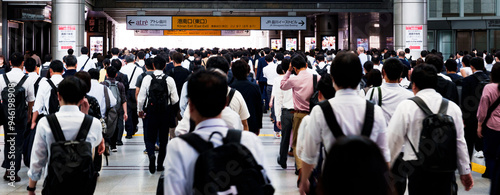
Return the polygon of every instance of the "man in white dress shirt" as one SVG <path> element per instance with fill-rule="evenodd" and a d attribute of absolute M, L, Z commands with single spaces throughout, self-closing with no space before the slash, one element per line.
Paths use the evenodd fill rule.
<path fill-rule="evenodd" d="M 87 112 L 89 107 L 88 103 L 84 98 L 85 94 L 84 87 L 85 83 L 76 77 L 70 77 L 63 81 L 59 85 L 59 98 L 61 107 L 59 111 L 55 114 L 59 123 L 60 123 L 62 131 L 66 140 L 75 140 L 85 115 L 83 112 Z M 47 176 L 48 168 L 50 161 L 50 150 L 51 144 L 55 142 L 54 136 L 53 136 L 47 118 L 42 118 L 36 130 L 35 139 L 33 145 L 33 151 L 31 158 L 30 168 L 28 171 L 29 182 L 28 187 L 32 189 L 36 187 L 37 181 Z M 85 141 L 90 143 L 93 149 L 99 145 L 99 153 L 104 152 L 104 143 L 102 140 L 102 126 L 98 119 L 94 118 L 91 125 Z M 87 109 L 87 111 L 84 110 L 80 111 L 79 106 L 81 105 Z M 42 171 L 45 167 L 44 175 L 42 178 Z M 29 191 L 29 194 L 35 194 L 34 191 Z"/>
<path fill-rule="evenodd" d="M 426 116 L 416 103 L 411 100 L 404 100 L 399 104 L 394 113 L 388 126 L 388 138 L 392 161 L 396 160 L 402 148 L 404 153 L 403 159 L 410 166 L 408 174 L 408 190 L 410 194 L 450 194 L 450 190 L 455 181 L 455 172 L 449 172 L 440 173 L 424 171 L 418 159 L 409 142 L 417 149 L 419 148 L 419 141 L 423 126 L 422 121 Z M 416 97 L 420 97 L 433 113 L 437 113 L 441 106 L 443 97 L 433 89 L 436 87 L 438 78 L 436 68 L 431 65 L 424 64 L 416 67 L 413 71 L 412 76 L 412 80 L 414 84 L 412 89 Z M 462 120 L 462 113 L 459 107 L 451 101 L 448 101 L 448 108 L 446 114 L 453 118 L 456 131 L 457 162 L 458 172 L 463 185 L 468 192 L 473 186 L 473 182 L 468 152 L 464 136 L 464 126 Z"/>
<path fill-rule="evenodd" d="M 88 95 L 96 98 L 98 102 L 100 107 L 101 115 L 104 118 L 106 114 L 106 108 L 107 108 L 105 95 L 103 90 L 107 90 L 108 92 L 110 107 L 112 107 L 116 105 L 116 99 L 110 89 L 104 85 L 98 82 L 99 74 L 98 70 L 96 69 L 89 69 L 89 71 L 88 72 L 91 78 L 91 87 L 89 92 L 87 93 Z"/>
<path fill-rule="evenodd" d="M 4 151 L 4 159 L 2 165 L 3 168 L 7 168 L 3 179 L 12 183 L 20 181 L 20 178 L 17 173 L 20 169 L 21 165 L 22 148 L 24 139 L 23 133 L 27 127 L 27 121 L 31 120 L 31 115 L 28 115 L 31 111 L 35 97 L 34 94 L 33 83 L 26 82 L 27 76 L 23 73 L 24 61 L 24 56 L 20 53 L 17 52 L 12 54 L 9 60 L 12 67 L 10 72 L 0 75 L 0 91 L 3 91 L 5 87 L 8 87 L 8 95 L 14 87 L 24 79 L 24 83 L 22 85 L 25 91 L 25 98 L 27 105 L 27 111 L 25 110 L 21 111 L 21 113 L 16 113 L 16 107 L 24 103 L 25 102 L 16 103 L 11 107 L 12 104 L 4 104 L 4 117 L 10 117 L 6 122 L 11 125 L 4 125 L 4 130 L 5 134 L 4 139 L 5 146 Z M 7 115 L 8 108 L 10 112 L 13 106 L 15 115 Z M 10 102 L 11 97 L 4 100 L 2 96 L 2 102 Z M 10 82 L 13 86 L 8 86 Z M 5 82 L 7 78 L 9 82 Z M 18 99 L 14 97 L 12 100 Z M 9 116 L 15 116 L 13 118 Z M 8 149 L 10 148 L 16 148 L 14 149 Z"/>
<path fill-rule="evenodd" d="M 166 154 L 166 147 L 168 142 L 169 124 L 164 121 L 172 121 L 166 117 L 174 117 L 176 116 L 169 115 L 167 110 L 162 112 L 152 110 L 161 107 L 150 107 L 154 105 L 149 104 L 150 98 L 150 88 L 153 80 L 153 76 L 160 82 L 163 82 L 162 78 L 165 76 L 165 80 L 167 89 L 166 93 L 167 101 L 166 99 L 168 105 L 173 105 L 177 103 L 179 99 L 174 79 L 172 77 L 166 76 L 163 72 L 167 61 L 161 56 L 156 56 L 153 61 L 154 69 L 153 75 L 145 76 L 142 82 L 137 99 L 138 117 L 143 118 L 146 150 L 149 157 L 149 169 L 150 173 L 154 173 L 156 170 L 160 171 L 164 170 L 163 164 Z M 156 156 L 155 155 L 155 142 L 159 139 L 160 144 L 157 168 L 155 165 Z"/>
<path fill-rule="evenodd" d="M 90 58 L 88 54 L 89 54 L 89 49 L 86 47 L 82 47 L 81 50 L 81 57 L 80 55 L 77 59 L 77 71 L 83 71 L 87 72 L 89 69 L 96 68 L 95 62 L 91 59 Z"/>
<path fill-rule="evenodd" d="M 136 86 L 137 78 L 143 73 L 143 69 L 135 65 L 135 56 L 129 53 L 125 58 L 127 64 L 120 69 L 120 72 L 128 76 L 128 81 L 129 85 L 127 93 L 127 110 L 129 119 L 125 123 L 125 129 L 127 133 L 126 139 L 131 139 L 137 130 L 138 119 L 137 112 L 137 103 L 135 95 L 136 91 Z"/>
<path fill-rule="evenodd" d="M 358 95 L 357 87 L 362 77 L 361 73 L 362 71 L 359 58 L 355 54 L 349 53 L 342 53 L 335 58 L 331 69 L 331 74 L 336 92 L 335 97 L 328 101 L 333 109 L 333 112 L 342 131 L 346 136 L 353 135 L 360 135 L 363 126 L 365 122 L 365 116 L 367 105 L 366 100 Z M 303 151 L 300 158 L 303 162 L 300 183 L 300 190 L 301 194 L 309 192 L 309 182 L 308 180 L 315 165 L 318 161 L 320 145 L 322 142 L 328 152 L 336 140 L 331 130 L 327 124 L 323 111 L 318 105 L 312 109 L 310 116 L 310 120 L 315 122 L 308 124 L 309 132 L 305 134 L 305 137 L 301 138 L 303 142 Z M 378 145 L 386 161 L 389 162 L 390 158 L 388 145 L 386 137 L 386 122 L 381 108 L 375 105 L 374 114 L 374 120 L 371 134 L 369 138 Z"/>
<path fill-rule="evenodd" d="M 218 73 L 201 70 L 191 76 L 188 84 L 189 110 L 191 118 L 195 121 L 196 128 L 193 133 L 198 135 L 203 139 L 212 142 L 215 148 L 222 144 L 222 138 L 219 136 L 214 136 L 209 140 L 210 135 L 214 132 L 219 132 L 225 137 L 228 131 L 227 125 L 221 118 L 221 112 L 226 106 L 227 82 L 227 78 Z M 197 151 L 182 139 L 175 138 L 168 145 L 165 176 L 164 184 L 165 194 L 193 194 L 193 188 L 195 167 L 195 163 L 199 155 Z M 260 141 L 256 135 L 247 131 L 243 131 L 241 137 L 241 144 L 248 148 L 258 164 L 263 165 L 264 159 L 263 147 Z"/>

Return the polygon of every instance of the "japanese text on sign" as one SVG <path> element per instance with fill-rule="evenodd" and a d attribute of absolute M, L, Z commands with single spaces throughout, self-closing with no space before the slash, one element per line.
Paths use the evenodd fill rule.
<path fill-rule="evenodd" d="M 58 28 L 58 51 L 66 50 L 71 49 L 75 49 L 76 47 L 76 26 L 74 25 L 59 25 Z"/>
<path fill-rule="evenodd" d="M 423 26 L 421 25 L 414 25 L 410 26 L 406 26 L 405 35 L 405 46 L 406 48 L 419 50 L 423 49 L 423 43 L 424 39 L 423 34 Z"/>

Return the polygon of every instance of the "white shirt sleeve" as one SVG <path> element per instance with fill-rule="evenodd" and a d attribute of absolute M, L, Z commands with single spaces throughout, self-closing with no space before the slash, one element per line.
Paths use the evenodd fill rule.
<path fill-rule="evenodd" d="M 273 88 L 272 91 L 273 97 L 274 95 L 274 100 L 273 104 L 276 118 L 276 121 L 280 122 L 281 120 L 282 111 L 283 103 L 283 91 L 278 87 L 276 86 L 279 86 L 281 82 L 281 80 L 276 80 L 276 81 Z"/>
<path fill-rule="evenodd" d="M 170 100 L 170 105 L 176 104 L 179 100 L 179 95 L 178 97 L 176 85 L 174 79 L 171 77 L 167 77 L 166 81 L 167 83 Z"/>
<path fill-rule="evenodd" d="M 184 117 L 179 122 L 175 129 L 175 135 L 178 136 L 188 133 L 190 128 L 190 123 L 189 119 L 190 119 L 189 105 L 187 105 L 186 108 L 186 110 L 182 116 Z"/>
<path fill-rule="evenodd" d="M 321 132 L 325 130 L 330 130 L 322 128 L 327 126 L 326 121 L 322 118 L 324 118 L 324 114 L 319 106 L 315 106 L 310 114 L 310 120 L 315 121 L 315 122 L 308 124 L 307 129 L 308 127 L 309 131 L 303 135 L 303 140 L 302 138 L 303 146 L 302 155 L 300 155 L 300 159 L 306 163 L 313 165 L 318 162 L 318 153 L 322 139 Z M 324 147 L 329 147 L 328 145 Z"/>
<path fill-rule="evenodd" d="M 189 82 L 185 82 L 183 85 L 181 92 L 179 107 L 180 107 L 180 115 L 183 116 L 185 111 L 186 111 L 187 103 L 188 105 L 187 88 L 187 83 Z"/>
<path fill-rule="evenodd" d="M 48 122 L 46 118 L 42 118 L 37 126 L 34 140 L 33 144 L 33 148 L 37 149 L 32 151 L 31 156 L 30 167 L 27 174 L 33 181 L 37 181 L 41 179 L 42 171 L 43 167 L 44 168 L 48 161 L 48 147 L 46 141 L 46 132 L 45 128 L 47 128 Z"/>
<path fill-rule="evenodd" d="M 145 103 L 147 94 L 148 89 L 149 91 L 149 86 L 151 82 L 151 76 L 145 76 L 143 79 L 143 83 L 142 81 L 141 85 L 137 99 L 137 108 L 138 112 L 143 111 L 143 107 Z"/>
<path fill-rule="evenodd" d="M 186 174 L 182 168 L 186 166 L 183 162 L 183 158 L 182 151 L 179 145 L 182 140 L 178 139 L 173 139 L 169 144 L 167 148 L 167 153 L 169 154 L 166 158 L 166 164 L 165 168 L 166 168 L 164 176 L 164 194 L 179 194 L 179 195 L 188 193 L 188 188 L 191 188 L 187 184 L 187 178 Z"/>

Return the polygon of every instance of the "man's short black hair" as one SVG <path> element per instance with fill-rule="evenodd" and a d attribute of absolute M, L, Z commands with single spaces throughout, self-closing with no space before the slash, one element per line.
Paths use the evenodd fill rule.
<path fill-rule="evenodd" d="M 37 64 L 36 65 L 36 60 L 34 60 L 34 59 L 30 57 L 31 58 L 27 58 L 24 63 L 24 66 L 27 72 L 31 72 L 35 71 Z"/>
<path fill-rule="evenodd" d="M 457 63 L 456 61 L 452 59 L 448 59 L 447 61 L 446 59 L 445 66 L 446 70 L 452 72 L 457 72 Z"/>
<path fill-rule="evenodd" d="M 374 55 L 373 57 L 372 55 L 371 62 L 373 62 L 373 64 L 380 64 L 380 59 L 378 58 L 381 58 L 377 55 Z"/>
<path fill-rule="evenodd" d="M 88 54 L 89 50 L 88 48 L 84 46 L 84 47 L 81 48 L 81 54 Z"/>
<path fill-rule="evenodd" d="M 382 67 L 388 79 L 392 81 L 399 80 L 400 79 L 403 72 L 403 66 L 404 66 L 400 60 L 398 59 L 392 58 L 385 60 L 383 67 Z"/>
<path fill-rule="evenodd" d="M 176 52 L 172 54 L 171 57 L 174 62 L 174 63 L 178 64 L 182 63 L 184 58 L 182 53 L 178 52 Z"/>
<path fill-rule="evenodd" d="M 137 58 L 140 59 L 142 59 L 143 60 L 145 56 L 145 53 L 143 51 L 139 51 L 137 54 Z"/>
<path fill-rule="evenodd" d="M 361 62 L 356 54 L 352 53 L 342 53 L 337 55 L 334 60 L 331 67 L 331 75 L 335 83 L 338 87 L 347 88 L 356 88 L 359 84 L 361 80 L 362 74 Z"/>
<path fill-rule="evenodd" d="M 295 55 L 291 60 L 291 64 L 294 68 L 299 69 L 303 68 L 307 66 L 305 59 L 300 55 Z"/>
<path fill-rule="evenodd" d="M 416 67 L 415 67 L 412 73 L 411 79 L 414 84 L 417 88 L 421 90 L 426 89 L 435 89 L 437 85 L 437 82 L 438 78 L 437 73 L 438 73 L 434 65 L 422 64 Z"/>
<path fill-rule="evenodd" d="M 46 54 L 44 57 L 44 61 L 46 62 L 50 62 L 52 60 L 52 56 L 50 54 Z"/>
<path fill-rule="evenodd" d="M 149 70 L 154 70 L 153 59 L 151 58 L 149 58 L 145 60 L 145 67 Z"/>
<path fill-rule="evenodd" d="M 322 54 L 317 54 L 319 55 L 315 55 L 317 56 L 315 57 L 318 62 L 321 62 L 325 60 L 325 56 Z"/>
<path fill-rule="evenodd" d="M 271 55 L 266 55 L 265 57 L 265 61 L 268 62 L 272 62 L 273 60 L 273 56 Z"/>
<path fill-rule="evenodd" d="M 374 65 L 375 64 L 371 61 L 366 61 L 363 65 L 364 71 L 365 69 L 367 73 L 371 71 L 373 69 Z"/>
<path fill-rule="evenodd" d="M 284 58 L 284 57 L 283 53 L 279 52 L 280 53 L 276 53 L 275 57 L 278 61 L 282 61 Z"/>
<path fill-rule="evenodd" d="M 462 61 L 465 66 L 466 67 L 470 67 L 470 62 L 472 58 L 472 56 L 468 55 L 464 55 L 466 56 L 463 56 L 461 61 L 461 63 Z"/>
<path fill-rule="evenodd" d="M 122 62 L 118 59 L 113 59 L 111 62 L 111 66 L 115 67 L 117 70 L 117 71 L 121 71 L 120 70 L 122 66 Z"/>
<path fill-rule="evenodd" d="M 86 85 L 85 84 L 86 88 L 84 89 L 86 94 L 87 93 L 90 91 L 91 87 L 91 77 L 89 73 L 84 71 L 80 71 L 74 74 L 76 75 L 73 76 L 80 78 Z"/>
<path fill-rule="evenodd" d="M 477 70 L 483 70 L 484 68 L 484 62 L 482 58 L 479 57 L 475 57 L 471 59 L 470 64 L 473 67 Z"/>
<path fill-rule="evenodd" d="M 99 78 L 99 71 L 97 69 L 93 68 L 91 69 L 89 69 L 88 72 L 90 75 L 91 79 L 95 79 L 98 80 Z"/>
<path fill-rule="evenodd" d="M 321 93 L 326 100 L 333 98 L 335 96 L 336 90 L 334 89 L 332 80 L 330 76 L 322 76 L 317 85 L 317 88 Z"/>
<path fill-rule="evenodd" d="M 67 68 L 68 67 L 75 67 L 77 64 L 77 58 L 73 55 L 68 55 L 65 60 Z"/>
<path fill-rule="evenodd" d="M 488 64 L 492 64 L 494 60 L 493 56 L 491 55 L 486 55 L 485 58 L 486 63 Z"/>
<path fill-rule="evenodd" d="M 464 52 L 463 51 L 459 51 L 458 54 L 460 56 L 464 56 Z"/>
<path fill-rule="evenodd" d="M 24 55 L 18 52 L 13 53 L 10 57 L 10 59 L 9 59 L 11 64 L 13 65 L 11 66 L 17 67 L 21 66 L 24 60 Z"/>
<path fill-rule="evenodd" d="M 118 55 L 119 53 L 119 49 L 117 48 L 112 48 L 111 51 L 112 55 Z"/>
<path fill-rule="evenodd" d="M 228 73 L 229 69 L 229 63 L 224 57 L 220 56 L 217 56 L 209 58 L 206 64 L 207 69 L 214 68 L 220 69 L 221 70 L 226 74 Z"/>
<path fill-rule="evenodd" d="M 165 68 L 166 64 L 166 60 L 162 57 L 158 55 L 159 56 L 156 56 L 153 60 L 153 64 L 155 68 L 155 70 L 163 70 Z"/>
<path fill-rule="evenodd" d="M 73 55 L 74 54 L 74 50 L 72 49 L 68 49 L 67 51 L 68 55 Z"/>
<path fill-rule="evenodd" d="M 193 62 L 194 62 L 194 65 L 201 65 L 202 64 L 202 60 L 201 57 L 196 57 Z"/>
<path fill-rule="evenodd" d="M 241 60 L 237 60 L 232 64 L 232 68 L 231 69 L 234 77 L 239 80 L 245 80 L 249 72 L 249 67 L 247 63 Z"/>
<path fill-rule="evenodd" d="M 111 66 L 110 66 L 106 69 L 107 77 L 110 78 L 115 78 L 117 75 L 117 71 L 115 67 Z"/>
<path fill-rule="evenodd" d="M 80 79 L 76 77 L 70 76 L 61 81 L 58 85 L 58 90 L 59 94 L 62 98 L 63 101 L 69 104 L 78 104 L 84 97 L 87 92 L 85 91 L 88 87 L 85 83 L 85 82 Z"/>
<path fill-rule="evenodd" d="M 291 61 L 291 59 L 286 58 L 284 59 L 283 60 L 281 64 L 283 71 L 286 73 L 289 68 Z"/>
<path fill-rule="evenodd" d="M 438 72 L 442 72 L 443 65 L 443 59 L 442 57 L 438 55 L 430 54 L 425 59 L 425 63 L 429 65 L 433 65 L 436 69 Z"/>
<path fill-rule="evenodd" d="M 64 69 L 64 66 L 62 61 L 58 60 L 55 60 L 50 63 L 49 68 L 54 72 L 62 73 Z"/>
<path fill-rule="evenodd" d="M 188 82 L 188 97 L 190 102 L 194 105 L 194 109 L 203 117 L 211 118 L 216 116 L 220 114 L 226 105 L 227 97 L 226 97 L 228 88 L 227 83 L 227 79 L 221 74 L 214 71 L 200 70 L 194 73 L 193 73 Z"/>
<path fill-rule="evenodd" d="M 410 53 L 410 49 L 409 48 L 405 48 L 405 53 Z"/>
<path fill-rule="evenodd" d="M 428 51 L 424 50 L 422 50 L 421 53 L 421 57 L 425 58 L 428 54 Z"/>

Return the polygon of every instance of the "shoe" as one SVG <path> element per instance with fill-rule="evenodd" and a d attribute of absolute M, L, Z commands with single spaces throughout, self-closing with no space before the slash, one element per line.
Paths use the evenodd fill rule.
<path fill-rule="evenodd" d="M 484 156 L 483 151 L 480 151 L 476 153 L 475 152 L 474 157 L 479 158 L 484 158 Z"/>
<path fill-rule="evenodd" d="M 121 141 L 117 141 L 116 144 L 118 146 L 122 146 L 123 144 L 123 142 Z"/>
<path fill-rule="evenodd" d="M 155 151 L 159 151 L 159 146 L 157 145 L 155 145 Z"/>
<path fill-rule="evenodd" d="M 145 154 L 147 154 L 147 150 L 146 149 L 142 152 Z"/>
<path fill-rule="evenodd" d="M 132 135 L 128 135 L 124 138 L 128 139 L 132 139 Z"/>
<path fill-rule="evenodd" d="M 277 163 L 284 169 L 288 168 L 287 167 L 286 161 L 284 164 L 280 163 L 280 158 L 278 155 L 277 159 Z"/>
<path fill-rule="evenodd" d="M 164 166 L 157 166 L 157 171 L 164 171 L 165 170 Z"/>
<path fill-rule="evenodd" d="M 151 155 L 150 157 L 149 155 L 149 172 L 152 174 L 154 174 L 156 170 L 156 168 L 155 163 L 156 159 L 155 155 Z"/>
<path fill-rule="evenodd" d="M 112 147 L 111 150 L 113 152 L 117 152 L 118 151 L 116 147 Z"/>
<path fill-rule="evenodd" d="M 3 178 L 5 181 L 13 181 L 9 178 L 12 177 L 8 175 L 8 171 L 6 171 Z M 14 182 L 18 182 L 22 180 L 21 179 L 16 173 L 14 176 Z"/>
<path fill-rule="evenodd" d="M 280 139 L 281 137 L 281 133 L 279 132 L 275 132 L 275 136 L 274 134 L 275 139 Z"/>

